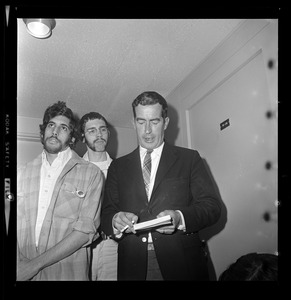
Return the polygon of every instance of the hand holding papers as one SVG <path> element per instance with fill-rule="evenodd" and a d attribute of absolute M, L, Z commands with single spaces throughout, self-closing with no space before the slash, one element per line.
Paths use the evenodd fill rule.
<path fill-rule="evenodd" d="M 133 226 L 134 230 L 143 230 L 148 229 L 159 226 L 170 224 L 172 223 L 172 220 L 170 215 L 166 215 L 166 216 L 161 217 L 147 221 L 139 223 L 134 224 Z"/>

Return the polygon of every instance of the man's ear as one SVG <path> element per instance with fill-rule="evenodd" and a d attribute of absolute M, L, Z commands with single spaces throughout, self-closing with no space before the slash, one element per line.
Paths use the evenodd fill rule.
<path fill-rule="evenodd" d="M 132 121 L 133 128 L 136 129 L 135 118 L 133 117 L 131 121 Z"/>
<path fill-rule="evenodd" d="M 166 117 L 165 119 L 164 130 L 166 130 L 168 126 L 170 120 L 169 117 Z"/>
<path fill-rule="evenodd" d="M 43 145 L 44 143 L 44 134 L 42 133 L 40 133 L 40 140 Z"/>

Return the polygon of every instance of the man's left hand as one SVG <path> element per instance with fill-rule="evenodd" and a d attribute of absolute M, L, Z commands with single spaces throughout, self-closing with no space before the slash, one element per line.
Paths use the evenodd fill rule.
<path fill-rule="evenodd" d="M 157 215 L 157 218 L 168 215 L 170 215 L 172 219 L 172 224 L 167 225 L 157 228 L 156 231 L 163 234 L 171 234 L 177 229 L 180 224 L 181 220 L 181 216 L 180 216 L 179 212 L 178 212 L 174 210 L 166 210 L 164 211 L 163 211 Z"/>

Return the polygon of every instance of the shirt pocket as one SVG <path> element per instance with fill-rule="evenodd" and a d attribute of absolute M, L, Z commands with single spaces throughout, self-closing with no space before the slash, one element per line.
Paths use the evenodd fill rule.
<path fill-rule="evenodd" d="M 85 192 L 81 189 L 71 184 L 72 183 L 65 182 L 62 186 L 59 193 L 57 197 L 54 214 L 55 217 L 69 218 L 73 219 L 77 219 L 84 199 L 85 197 Z"/>

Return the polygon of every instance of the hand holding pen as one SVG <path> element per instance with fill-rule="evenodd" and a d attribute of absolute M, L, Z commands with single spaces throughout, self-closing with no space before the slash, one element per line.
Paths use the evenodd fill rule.
<path fill-rule="evenodd" d="M 135 234 L 136 233 L 133 227 L 133 224 L 137 223 L 139 217 L 134 214 L 129 212 L 118 212 L 113 218 L 113 226 L 118 232 L 116 236 L 118 238 L 122 236 L 124 234 L 122 233 L 127 233 L 131 232 Z"/>

